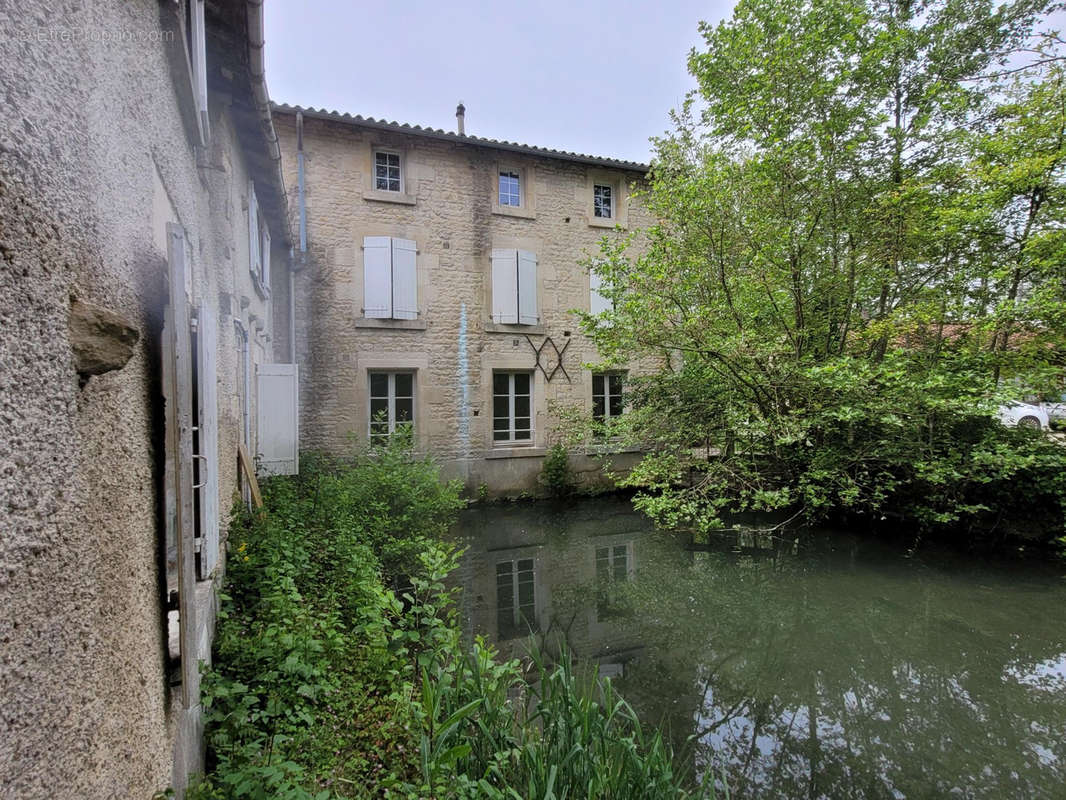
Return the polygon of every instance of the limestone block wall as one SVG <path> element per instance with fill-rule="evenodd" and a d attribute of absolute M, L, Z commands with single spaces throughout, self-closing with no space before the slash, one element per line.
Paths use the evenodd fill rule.
<path fill-rule="evenodd" d="M 254 329 L 253 314 L 264 323 L 257 340 L 264 354 L 270 351 L 271 309 L 251 285 L 247 264 L 247 170 L 224 97 L 211 95 L 213 143 L 197 156 L 181 109 L 188 90 L 173 73 L 166 45 L 175 35 L 156 0 L 102 0 L 64 5 L 62 15 L 51 1 L 31 0 L 0 6 L 0 96 L 5 97 L 0 132 L 0 496 L 0 796 L 21 798 L 146 798 L 170 785 L 199 755 L 193 738 L 187 763 L 174 765 L 174 747 L 186 719 L 168 679 L 164 513 L 161 495 L 164 423 L 160 371 L 160 337 L 166 294 L 166 223 L 179 221 L 189 233 L 192 305 L 213 305 L 221 333 L 218 350 L 222 514 L 236 489 L 236 442 L 240 434 L 239 369 L 234 320 Z M 130 359 L 122 368 L 81 380 L 74 367 L 68 319 L 73 299 L 114 312 L 139 334 Z M 275 235 L 275 264 L 283 268 L 287 250 Z"/>
<path fill-rule="evenodd" d="M 367 441 L 369 413 L 368 370 L 405 369 L 416 373 L 415 428 L 418 446 L 436 456 L 449 475 L 462 478 L 472 491 L 483 485 L 490 494 L 533 490 L 556 423 L 550 409 L 555 402 L 592 408 L 591 371 L 583 365 L 600 360 L 593 344 L 581 333 L 574 310 L 589 310 L 589 275 L 579 261 L 599 252 L 599 239 L 624 235 L 592 216 L 593 181 L 612 181 L 618 188 L 617 219 L 629 228 L 640 228 L 652 221 L 626 189 L 643 175 L 552 158 L 506 152 L 466 142 L 446 141 L 339 121 L 306 117 L 304 125 L 306 203 L 310 264 L 296 279 L 297 352 L 302 372 L 303 445 L 340 451 Z M 392 236 L 417 242 L 418 320 L 365 318 L 362 245 L 366 236 Z M 537 253 L 539 324 L 505 325 L 492 323 L 491 252 L 497 248 L 516 248 Z M 535 433 L 533 447 L 494 448 L 492 438 L 492 375 L 494 370 L 534 370 L 533 393 Z M 291 212 L 297 213 L 297 148 L 294 112 L 275 111 Z M 403 155 L 404 192 L 375 192 L 372 182 L 373 149 L 386 148 Z M 498 206 L 496 178 L 501 167 L 519 172 L 526 190 L 520 210 Z M 560 370 L 549 383 L 533 351 L 549 338 L 560 350 L 567 345 Z M 555 362 L 555 349 L 547 343 L 540 360 L 549 373 Z M 596 463 L 580 455 L 574 464 L 587 473 Z M 629 364 L 630 371 L 652 368 L 652 363 Z"/>

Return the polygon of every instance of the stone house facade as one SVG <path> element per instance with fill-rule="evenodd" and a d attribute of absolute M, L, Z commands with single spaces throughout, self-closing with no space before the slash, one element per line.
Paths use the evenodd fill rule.
<path fill-rule="evenodd" d="M 147 798 L 171 785 L 181 794 L 189 773 L 203 768 L 199 662 L 209 660 L 218 582 L 222 575 L 228 510 L 244 488 L 238 472 L 239 444 L 254 457 L 274 431 L 259 423 L 258 374 L 272 363 L 291 362 L 290 244 L 279 155 L 262 75 L 262 3 L 242 0 L 96 0 L 64 5 L 62 15 L 46 0 L 0 4 L 0 95 L 6 99 L 0 130 L 0 593 L 0 796 L 16 798 Z"/>
<path fill-rule="evenodd" d="M 581 262 L 599 253 L 599 240 L 651 222 L 631 193 L 647 173 L 646 165 L 569 153 L 299 107 L 273 106 L 291 209 L 306 230 L 307 266 L 295 279 L 297 356 L 302 376 L 302 427 L 305 445 L 343 452 L 411 424 L 417 448 L 432 453 L 448 476 L 461 478 L 470 491 L 495 495 L 537 491 L 543 457 L 554 438 L 560 406 L 574 406 L 604 414 L 621 413 L 621 374 L 595 374 L 586 365 L 601 360 L 574 311 L 604 310 L 595 278 Z M 598 482 L 600 462 L 583 452 L 573 456 L 572 464 L 585 483 Z M 613 454 L 615 469 L 631 464 L 636 454 Z"/>

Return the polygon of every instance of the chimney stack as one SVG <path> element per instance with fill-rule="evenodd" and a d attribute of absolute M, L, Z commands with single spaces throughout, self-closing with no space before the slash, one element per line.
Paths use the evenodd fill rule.
<path fill-rule="evenodd" d="M 456 108 L 457 128 L 458 135 L 465 135 L 465 107 L 461 100 Z"/>

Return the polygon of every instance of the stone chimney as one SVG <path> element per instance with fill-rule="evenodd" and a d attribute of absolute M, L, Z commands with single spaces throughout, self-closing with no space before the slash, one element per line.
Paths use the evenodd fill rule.
<path fill-rule="evenodd" d="M 465 135 L 465 107 L 461 100 L 456 108 L 457 128 L 458 135 Z"/>

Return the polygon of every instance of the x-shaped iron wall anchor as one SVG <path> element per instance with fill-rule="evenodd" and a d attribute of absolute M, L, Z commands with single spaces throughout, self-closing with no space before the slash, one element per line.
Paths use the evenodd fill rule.
<path fill-rule="evenodd" d="M 562 360 L 563 356 L 573 339 L 567 338 L 561 351 L 550 336 L 546 336 L 539 347 L 535 345 L 527 333 L 525 337 L 537 357 L 535 366 L 541 370 L 545 377 L 547 382 L 551 381 L 557 371 L 562 371 L 568 382 L 573 382 L 562 364 Z M 556 357 L 555 364 L 549 372 L 541 362 L 541 356 L 543 352 L 549 344 L 555 349 Z"/>

